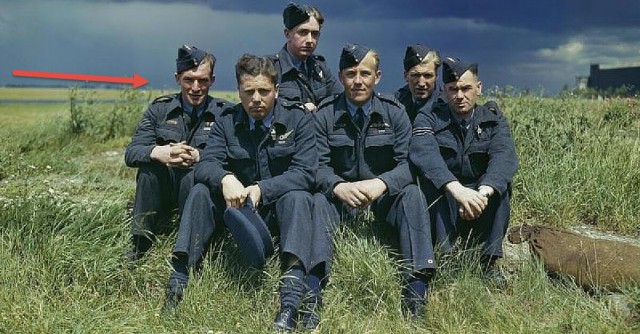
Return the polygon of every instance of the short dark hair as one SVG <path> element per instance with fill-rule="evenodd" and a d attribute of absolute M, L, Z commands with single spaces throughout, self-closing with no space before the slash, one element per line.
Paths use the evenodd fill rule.
<path fill-rule="evenodd" d="M 274 85 L 278 85 L 278 73 L 272 61 L 267 57 L 261 56 L 257 56 L 250 54 L 243 54 L 238 60 L 235 68 L 237 84 L 239 85 L 241 80 L 241 76 L 244 75 L 256 76 L 263 75 L 267 77 Z"/>

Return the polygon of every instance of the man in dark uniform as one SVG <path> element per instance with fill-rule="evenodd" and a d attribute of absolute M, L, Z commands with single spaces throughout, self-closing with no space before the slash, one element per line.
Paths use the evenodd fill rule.
<path fill-rule="evenodd" d="M 404 70 L 404 77 L 407 84 L 403 87 L 396 91 L 395 96 L 405 107 L 405 109 L 412 123 L 420 110 L 431 111 L 435 104 L 446 103 L 446 97 L 443 92 L 442 87 L 438 82 L 438 71 L 441 64 L 440 56 L 438 51 L 419 44 L 415 44 L 407 47 L 403 62 Z"/>
<path fill-rule="evenodd" d="M 365 46 L 348 44 L 341 52 L 339 77 L 345 89 L 344 93 L 323 101 L 315 115 L 319 165 L 317 178 L 318 186 L 333 213 L 329 215 L 334 221 L 345 214 L 353 216 L 354 211 L 370 207 L 376 218 L 396 230 L 399 238 L 399 251 L 403 264 L 403 307 L 414 317 L 421 317 L 424 312 L 428 279 L 435 267 L 428 212 L 426 208 L 426 201 L 417 185 L 412 183 L 412 178 L 407 159 L 411 125 L 402 105 L 393 97 L 374 93 L 374 86 L 380 81 L 379 58 L 377 52 Z M 324 217 L 314 217 L 316 225 L 329 229 L 339 222 L 323 222 Z M 331 248 L 329 239 L 325 248 Z M 317 207 L 322 204 L 316 201 Z"/>
<path fill-rule="evenodd" d="M 202 158 L 195 170 L 195 184 L 186 202 L 173 253 L 173 272 L 171 276 L 165 308 L 173 309 L 181 299 L 188 280 L 188 268 L 196 265 L 201 261 L 213 235 L 222 231 L 214 226 L 223 222 L 222 215 L 226 207 L 242 207 L 249 199 L 263 217 L 275 216 L 280 232 L 280 248 L 284 273 L 280 295 L 281 308 L 275 320 L 276 327 L 288 330 L 295 328 L 299 302 L 305 291 L 303 281 L 309 261 L 313 198 L 310 192 L 314 181 L 317 168 L 317 155 L 312 115 L 305 112 L 300 104 L 282 104 L 277 98 L 277 71 L 269 58 L 244 55 L 236 63 L 236 75 L 241 103 L 225 110 L 214 126 Z"/>
<path fill-rule="evenodd" d="M 342 92 L 342 88 L 326 65 L 324 57 L 314 53 L 319 41 L 321 28 L 325 18 L 316 7 L 308 5 L 299 5 L 291 3 L 284 9 L 283 18 L 285 27 L 284 32 L 287 42 L 278 53 L 270 56 L 278 70 L 280 79 L 279 90 L 279 98 L 301 102 L 308 111 L 316 111 L 318 103 L 325 97 Z"/>
<path fill-rule="evenodd" d="M 506 287 L 506 279 L 494 265 L 495 261 L 503 255 L 502 242 L 508 226 L 510 214 L 511 181 L 518 168 L 517 156 L 507 120 L 499 110 L 476 104 L 477 98 L 481 94 L 482 84 L 478 77 L 477 64 L 470 64 L 455 58 L 445 58 L 443 68 L 443 79 L 449 104 L 439 106 L 431 112 L 421 112 L 416 118 L 410 148 L 410 160 L 419 170 L 426 196 L 430 203 L 435 202 L 431 210 L 431 216 L 435 227 L 437 243 L 443 246 L 445 252 L 451 251 L 457 237 L 483 245 L 481 260 L 485 277 L 499 288 Z"/>
<path fill-rule="evenodd" d="M 186 45 L 179 48 L 176 63 L 175 81 L 181 86 L 181 93 L 163 96 L 155 99 L 144 113 L 130 144 L 126 147 L 125 162 L 128 167 L 138 167 L 136 190 L 133 209 L 132 228 L 132 236 L 133 250 L 126 256 L 131 260 L 138 260 L 150 248 L 160 227 L 169 220 L 172 213 L 177 208 L 179 213 L 193 183 L 192 167 L 199 161 L 200 154 L 205 147 L 209 131 L 224 107 L 230 104 L 226 101 L 209 96 L 208 92 L 215 79 L 214 69 L 216 60 L 214 56 L 200 49 Z"/>

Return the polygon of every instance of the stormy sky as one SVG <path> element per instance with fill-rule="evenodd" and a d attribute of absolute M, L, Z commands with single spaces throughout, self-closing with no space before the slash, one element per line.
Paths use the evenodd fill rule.
<path fill-rule="evenodd" d="M 596 0 L 483 1 L 375 0 L 327 0 L 303 3 L 315 4 L 326 16 L 317 53 L 324 55 L 335 74 L 341 48 L 347 43 L 364 44 L 378 50 L 381 55 L 382 80 L 377 90 L 391 92 L 404 84 L 402 60 L 407 44 L 419 43 L 439 49 L 443 56 L 457 56 L 465 60 L 479 63 L 480 77 L 486 88 L 510 86 L 554 95 L 565 85 L 574 87 L 576 75 L 588 75 L 590 63 L 600 63 L 602 68 L 640 65 L 640 0 Z M 39 85 L 48 84 L 73 85 L 69 82 L 13 77 L 12 70 L 45 71 L 131 77 L 134 72 L 149 80 L 149 88 L 178 89 L 173 79 L 178 46 L 188 44 L 210 51 L 217 57 L 215 90 L 235 90 L 233 67 L 238 57 L 244 53 L 265 54 L 277 52 L 284 45 L 282 11 L 290 0 L 194 0 L 188 1 L 62 0 L 0 0 L 0 84 Z"/>

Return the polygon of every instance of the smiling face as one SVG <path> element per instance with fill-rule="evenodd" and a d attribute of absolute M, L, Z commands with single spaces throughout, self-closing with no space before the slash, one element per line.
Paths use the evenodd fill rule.
<path fill-rule="evenodd" d="M 215 80 L 215 76 L 212 71 L 210 63 L 203 63 L 198 66 L 175 75 L 176 82 L 181 86 L 181 89 L 183 100 L 193 106 L 198 106 L 205 102 L 208 94 L 209 89 Z"/>
<path fill-rule="evenodd" d="M 343 84 L 346 97 L 352 103 L 357 106 L 361 106 L 368 102 L 371 99 L 375 85 L 379 82 L 382 73 L 378 68 L 378 62 L 371 50 L 362 60 L 358 65 L 346 68 L 340 71 L 340 80 Z"/>
<path fill-rule="evenodd" d="M 405 73 L 405 80 L 414 99 L 428 99 L 435 87 L 437 76 L 436 66 L 434 62 L 424 62 L 414 66 Z"/>
<path fill-rule="evenodd" d="M 290 54 L 301 60 L 305 59 L 309 56 L 312 55 L 316 48 L 320 37 L 320 25 L 315 17 L 311 16 L 308 20 L 291 29 L 285 29 L 284 33 L 287 40 L 287 49 Z"/>
<path fill-rule="evenodd" d="M 482 90 L 482 83 L 478 80 L 477 76 L 468 70 L 463 73 L 463 75 L 456 81 L 445 84 L 446 93 L 448 97 L 450 109 L 461 117 L 465 118 L 470 116 L 476 104 L 477 99 Z"/>
<path fill-rule="evenodd" d="M 238 88 L 239 96 L 242 104 L 246 112 L 252 117 L 257 120 L 261 120 L 265 118 L 273 108 L 277 97 L 278 87 L 266 76 L 261 74 L 256 76 L 245 74 L 240 76 Z"/>

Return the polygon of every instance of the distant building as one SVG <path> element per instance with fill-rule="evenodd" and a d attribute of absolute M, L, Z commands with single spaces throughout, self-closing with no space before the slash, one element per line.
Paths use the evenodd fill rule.
<path fill-rule="evenodd" d="M 596 91 L 615 90 L 625 85 L 632 92 L 640 92 L 640 66 L 636 67 L 615 68 L 605 69 L 600 69 L 599 64 L 592 64 L 590 67 L 590 74 L 587 83 L 587 87 L 595 89 Z"/>

